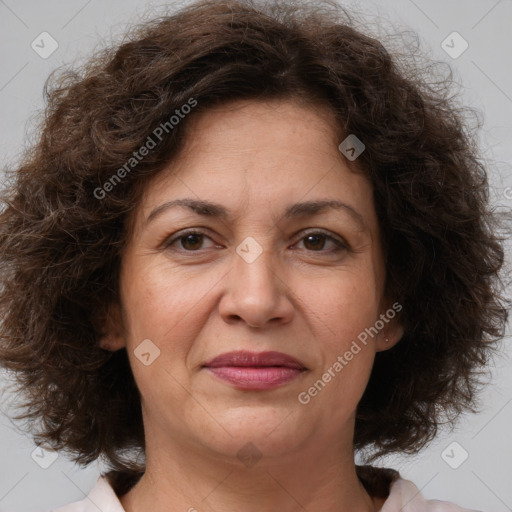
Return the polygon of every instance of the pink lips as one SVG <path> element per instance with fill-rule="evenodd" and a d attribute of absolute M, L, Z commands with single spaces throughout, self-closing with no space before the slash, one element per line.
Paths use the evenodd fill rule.
<path fill-rule="evenodd" d="M 204 364 L 215 376 L 234 385 L 239 389 L 258 390 L 265 390 L 274 388 L 289 382 L 306 370 L 300 361 L 283 353 L 272 351 L 257 353 L 242 351 L 224 353 Z"/>

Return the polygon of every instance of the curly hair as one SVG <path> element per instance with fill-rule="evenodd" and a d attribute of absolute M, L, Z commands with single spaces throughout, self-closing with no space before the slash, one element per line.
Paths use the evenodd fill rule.
<path fill-rule="evenodd" d="M 200 1 L 134 27 L 122 41 L 98 52 L 77 71 L 64 70 L 49 77 L 45 88 L 46 106 L 38 140 L 15 169 L 7 169 L 11 182 L 3 193 L 0 220 L 0 364 L 12 373 L 25 401 L 17 419 L 29 420 L 36 441 L 67 452 L 82 466 L 104 456 L 115 491 L 123 495 L 144 472 L 144 433 L 139 392 L 133 377 L 125 348 L 112 353 L 99 346 L 109 305 L 119 301 L 119 273 L 122 254 L 130 235 L 130 220 L 149 181 L 175 157 L 183 145 L 189 120 L 216 105 L 237 100 L 293 99 L 308 105 L 327 106 L 334 114 L 342 135 L 356 134 L 367 148 L 351 166 L 370 180 L 385 249 L 387 294 L 402 305 L 403 339 L 391 349 L 377 353 L 368 385 L 357 409 L 354 448 L 374 450 L 369 460 L 394 452 L 415 453 L 433 439 L 445 414 L 452 423 L 461 412 L 474 409 L 481 373 L 503 337 L 509 308 L 502 290 L 503 239 L 498 236 L 499 216 L 489 205 L 487 173 L 468 120 L 474 109 L 458 105 L 451 92 L 451 77 L 440 74 L 437 64 L 419 65 L 418 44 L 392 52 L 358 26 L 354 16 L 332 0 L 293 3 L 250 0 Z M 165 135 L 130 172 L 120 171 L 159 126 L 167 126 Z M 172 128 L 168 118 L 193 99 L 197 105 Z"/>

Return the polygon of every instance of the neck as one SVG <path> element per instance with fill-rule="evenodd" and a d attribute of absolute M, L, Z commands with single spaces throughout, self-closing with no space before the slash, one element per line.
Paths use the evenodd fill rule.
<path fill-rule="evenodd" d="M 381 498 L 371 498 L 356 475 L 353 448 L 343 450 L 344 443 L 328 444 L 323 440 L 309 443 L 299 451 L 283 454 L 263 454 L 262 459 L 242 462 L 236 455 L 230 457 L 210 451 L 203 446 L 191 445 L 183 440 L 176 440 L 164 446 L 149 442 L 146 447 L 146 471 L 140 481 L 127 493 L 119 498 L 126 512 L 140 512 L 147 509 L 156 512 L 203 512 L 243 510 L 247 512 L 269 512 L 277 510 L 284 512 L 297 512 L 307 510 L 322 510 L 326 512 L 348 512 L 354 510 L 365 512 L 377 512 L 385 501 Z M 148 434 L 147 440 L 158 438 Z"/>

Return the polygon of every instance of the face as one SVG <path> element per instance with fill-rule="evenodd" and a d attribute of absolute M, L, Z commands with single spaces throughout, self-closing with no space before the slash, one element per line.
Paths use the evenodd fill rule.
<path fill-rule="evenodd" d="M 102 341 L 111 351 L 126 347 L 141 396 L 146 433 L 164 443 L 178 442 L 217 454 L 234 454 L 250 440 L 263 453 L 283 455 L 305 445 L 352 437 L 355 410 L 367 384 L 376 352 L 391 347 L 401 336 L 400 326 L 386 315 L 393 303 L 384 299 L 385 269 L 371 186 L 363 174 L 349 169 L 338 147 L 340 141 L 329 112 L 287 101 L 237 102 L 208 112 L 190 120 L 187 143 L 179 157 L 149 183 L 135 217 L 130 241 L 123 256 L 121 279 L 122 324 Z M 228 359 L 215 368 L 205 365 L 218 356 L 235 351 L 278 352 L 300 363 L 300 370 L 285 359 Z M 334 202 L 320 209 L 314 202 Z M 208 207 L 198 201 L 215 204 Z"/>

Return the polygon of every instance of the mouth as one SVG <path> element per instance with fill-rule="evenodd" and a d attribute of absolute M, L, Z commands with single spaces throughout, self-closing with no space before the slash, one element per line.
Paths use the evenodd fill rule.
<path fill-rule="evenodd" d="M 239 389 L 254 390 L 266 390 L 288 384 L 308 369 L 297 359 L 289 355 L 274 351 L 257 353 L 242 351 L 223 354 L 202 365 L 216 377 L 223 381 L 228 383 Z"/>

